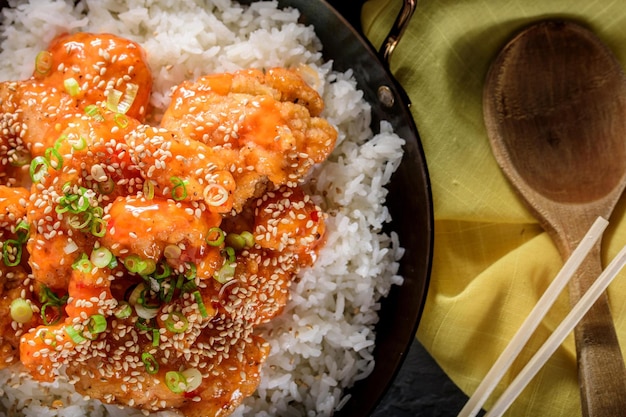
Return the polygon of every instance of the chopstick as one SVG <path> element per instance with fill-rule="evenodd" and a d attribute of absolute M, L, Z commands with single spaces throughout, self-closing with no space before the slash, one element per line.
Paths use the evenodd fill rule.
<path fill-rule="evenodd" d="M 560 294 L 589 252 L 607 227 L 608 221 L 602 218 L 598 217 L 561 269 L 506 347 L 458 415 L 458 417 L 475 417 L 489 396 L 495 388 Z M 498 416 L 505 411 L 563 341 L 595 301 L 604 291 L 626 262 L 626 246 L 615 258 L 566 317 L 499 399 L 487 416 L 491 417 Z"/>
<path fill-rule="evenodd" d="M 504 413 L 524 388 L 561 344 L 599 297 L 607 288 L 626 263 L 626 245 L 589 288 L 570 312 L 512 382 L 485 417 L 498 417 Z"/>

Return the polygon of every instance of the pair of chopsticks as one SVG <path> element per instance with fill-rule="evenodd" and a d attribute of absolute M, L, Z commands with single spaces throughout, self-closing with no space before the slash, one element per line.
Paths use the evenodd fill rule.
<path fill-rule="evenodd" d="M 570 279 L 594 245 L 602 235 L 608 224 L 607 220 L 599 217 L 591 227 L 537 303 L 531 312 L 458 415 L 458 417 L 474 417 L 488 398 L 529 339 Z M 626 248 L 625 246 L 605 269 L 579 301 L 503 393 L 484 417 L 497 417 L 502 415 L 515 400 L 526 386 L 560 345 L 576 325 L 616 276 L 626 263 Z"/>

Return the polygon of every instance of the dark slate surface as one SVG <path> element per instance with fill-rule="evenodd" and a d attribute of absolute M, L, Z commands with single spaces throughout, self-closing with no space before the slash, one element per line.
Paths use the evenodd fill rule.
<path fill-rule="evenodd" d="M 394 382 L 371 417 L 441 417 L 456 416 L 468 399 L 446 375 L 419 342 L 415 341 L 412 346 L 399 373 Z"/>

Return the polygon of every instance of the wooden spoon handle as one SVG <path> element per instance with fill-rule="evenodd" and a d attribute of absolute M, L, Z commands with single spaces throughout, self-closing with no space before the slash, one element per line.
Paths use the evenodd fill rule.
<path fill-rule="evenodd" d="M 605 293 L 598 300 L 579 323 L 574 332 L 575 336 L 578 364 L 578 375 L 581 392 L 582 412 L 584 417 L 609 417 L 622 416 L 626 414 L 626 369 L 615 330 L 608 302 L 608 298 Z M 600 244 L 597 244 L 589 255 L 583 262 L 577 275 L 573 277 L 569 284 L 570 303 L 574 305 L 601 272 Z"/>

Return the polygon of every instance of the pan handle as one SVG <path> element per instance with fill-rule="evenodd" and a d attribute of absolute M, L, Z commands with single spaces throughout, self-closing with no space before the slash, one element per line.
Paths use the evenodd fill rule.
<path fill-rule="evenodd" d="M 417 6 L 417 0 L 403 0 L 403 5 L 393 25 L 383 43 L 378 53 L 382 61 L 389 67 L 391 55 L 399 42 Z"/>

